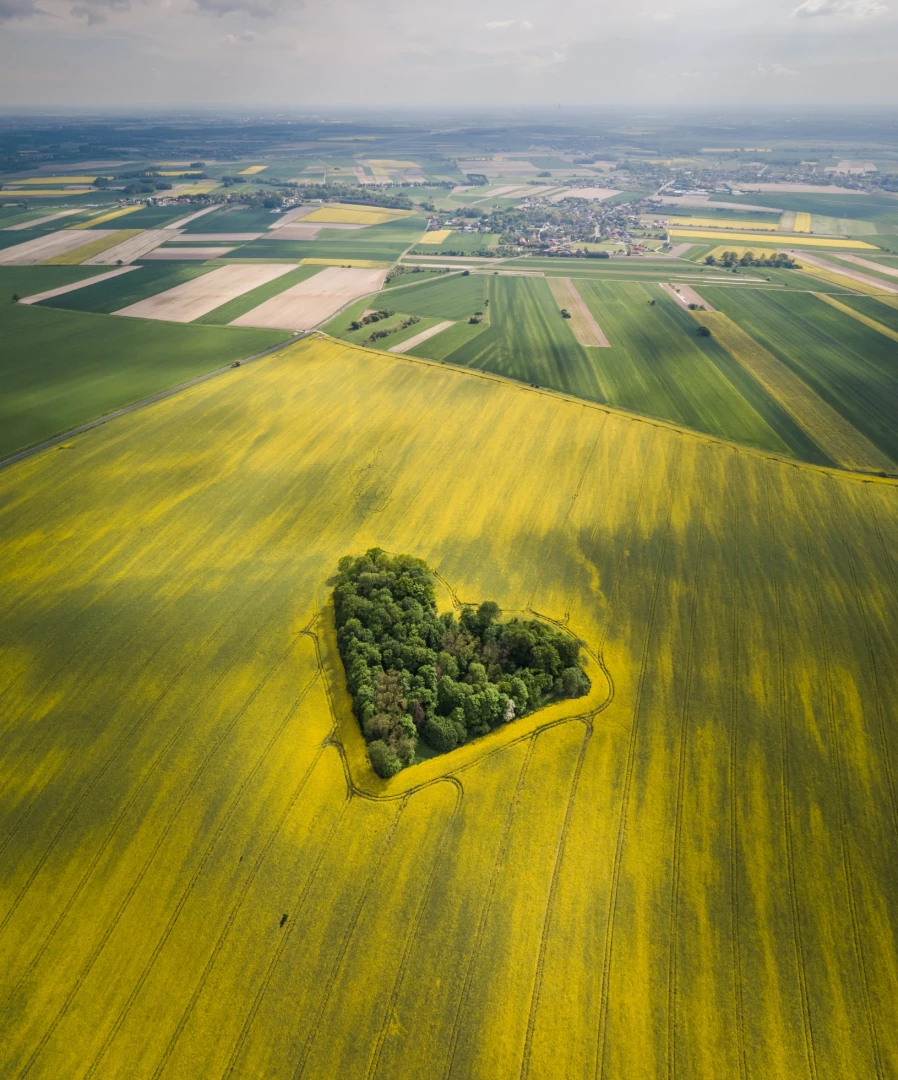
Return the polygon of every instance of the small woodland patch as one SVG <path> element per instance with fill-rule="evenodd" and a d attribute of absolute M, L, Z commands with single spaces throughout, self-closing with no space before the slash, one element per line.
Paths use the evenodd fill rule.
<path fill-rule="evenodd" d="M 581 641 L 538 620 L 514 618 L 500 622 L 501 610 L 493 601 L 462 608 L 458 617 L 452 612 L 437 614 L 433 573 L 424 561 L 407 555 L 392 556 L 374 547 L 361 556 L 341 558 L 334 596 L 338 642 L 356 715 L 366 740 L 371 764 L 380 777 L 388 778 L 418 760 L 419 740 L 438 753 L 451 751 L 463 743 L 556 700 L 586 695 L 591 683 L 580 665 Z"/>

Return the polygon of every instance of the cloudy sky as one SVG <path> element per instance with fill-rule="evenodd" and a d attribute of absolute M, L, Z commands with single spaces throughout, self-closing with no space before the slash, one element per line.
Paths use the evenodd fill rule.
<path fill-rule="evenodd" d="M 236 106 L 305 108 L 370 105 L 447 106 L 569 105 L 898 104 L 898 0 L 511 0 L 172 0 L 0 0 L 0 102 L 7 106 L 56 105 L 95 107 Z"/>

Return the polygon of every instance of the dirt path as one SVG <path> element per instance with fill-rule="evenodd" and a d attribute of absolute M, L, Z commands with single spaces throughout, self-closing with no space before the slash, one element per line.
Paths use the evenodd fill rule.
<path fill-rule="evenodd" d="M 181 219 L 168 225 L 167 228 L 172 229 L 181 229 L 187 224 L 213 211 L 222 208 L 217 204 L 204 208 Z"/>
<path fill-rule="evenodd" d="M 587 347 L 610 347 L 612 346 L 577 290 L 576 286 L 570 278 L 552 277 L 546 279 L 553 296 L 560 307 L 567 309 L 571 315 L 570 322 L 571 328 L 578 343 Z"/>
<path fill-rule="evenodd" d="M 661 287 L 670 295 L 688 309 L 690 304 L 695 304 L 707 311 L 713 312 L 716 310 L 698 294 L 696 290 L 689 285 L 682 283 L 669 284 L 665 283 L 661 283 Z"/>
<path fill-rule="evenodd" d="M 696 245 L 689 243 L 680 243 L 671 248 L 671 250 L 668 254 L 669 257 L 673 257 L 680 258 L 682 255 Z"/>
<path fill-rule="evenodd" d="M 391 353 L 406 353 L 420 344 L 446 329 L 455 323 L 450 320 L 445 320 L 386 350 Z"/>

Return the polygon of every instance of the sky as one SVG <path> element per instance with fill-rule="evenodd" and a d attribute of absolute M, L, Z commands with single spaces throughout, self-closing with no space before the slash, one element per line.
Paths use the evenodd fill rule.
<path fill-rule="evenodd" d="M 308 110 L 324 107 L 458 107 L 682 105 L 898 105 L 898 0 L 552 0 L 225 0 L 0 0 L 0 108 L 30 106 L 129 108 L 276 108 Z"/>

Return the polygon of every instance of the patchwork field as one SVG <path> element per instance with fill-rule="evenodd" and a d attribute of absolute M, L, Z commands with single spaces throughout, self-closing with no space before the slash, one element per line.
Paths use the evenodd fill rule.
<path fill-rule="evenodd" d="M 115 234 L 117 230 L 76 231 L 72 230 L 60 230 L 21 240 L 17 236 L 14 245 L 0 250 L 0 265 L 36 265 L 100 242 Z"/>
<path fill-rule="evenodd" d="M 898 406 L 898 380 L 895 367 L 895 345 L 893 341 L 829 305 L 814 294 L 754 292 L 709 287 L 704 291 L 715 307 L 725 313 L 756 341 L 803 380 L 814 392 L 864 436 L 888 459 L 898 463 L 898 432 L 894 420 Z"/>
<path fill-rule="evenodd" d="M 185 1077 L 559 1077 L 595 1080 L 736 1077 L 886 1077 L 898 1073 L 898 952 L 893 935 L 898 859 L 894 713 L 898 702 L 893 550 L 898 537 L 897 485 L 808 467 L 504 381 L 314 340 L 132 415 L 0 473 L 3 742 L 0 1072 L 9 1076 L 172 1080 Z M 334 644 L 326 600 L 338 558 L 373 545 L 425 557 L 462 601 L 492 597 L 506 610 L 532 610 L 563 623 L 586 641 L 594 684 L 610 690 L 585 712 L 563 705 L 380 783 L 364 767 Z M 145 324 L 174 334 L 206 329 Z M 518 281 L 522 296 L 546 282 Z"/>
<path fill-rule="evenodd" d="M 167 290 L 117 310 L 117 315 L 185 323 L 191 322 L 245 293 L 284 275 L 292 268 L 289 264 L 263 264 L 251 263 L 219 267 L 206 274 L 192 278 Z"/>

